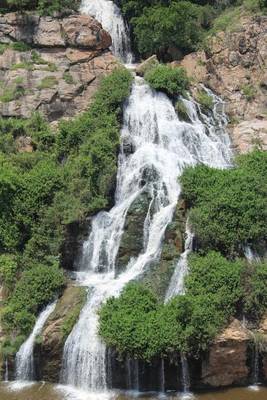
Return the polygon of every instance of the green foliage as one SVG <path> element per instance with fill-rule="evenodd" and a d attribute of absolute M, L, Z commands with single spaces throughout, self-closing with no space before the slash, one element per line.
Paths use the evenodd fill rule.
<path fill-rule="evenodd" d="M 199 244 L 204 249 L 216 249 L 229 256 L 233 256 L 237 254 L 242 254 L 244 245 L 249 244 L 253 245 L 262 241 L 266 238 L 267 230 L 266 198 L 267 192 L 267 185 L 265 177 L 267 172 L 267 153 L 256 150 L 249 154 L 238 157 L 236 167 L 229 170 L 216 170 L 203 165 L 188 168 L 184 173 L 181 179 L 183 190 L 183 195 L 186 201 L 191 208 L 190 219 Z"/>
<path fill-rule="evenodd" d="M 196 95 L 196 99 L 199 104 L 205 109 L 208 110 L 212 109 L 213 105 L 213 101 L 211 96 L 203 89 L 200 90 L 199 89 Z"/>
<path fill-rule="evenodd" d="M 2 321 L 6 329 L 9 331 L 21 332 L 23 334 L 28 334 L 32 328 L 35 320 L 34 316 L 47 304 L 55 298 L 55 294 L 60 292 L 64 284 L 64 279 L 62 271 L 55 265 L 48 266 L 36 264 L 29 269 L 23 272 L 20 279 L 17 283 L 11 297 L 9 298 L 8 303 L 3 312 L 2 317 Z"/>
<path fill-rule="evenodd" d="M 187 88 L 188 90 L 189 84 L 189 80 L 184 69 L 180 67 L 178 68 L 173 68 L 169 66 L 161 64 L 146 72 L 145 77 L 146 81 L 156 90 L 159 90 L 164 92 L 168 95 L 172 97 L 179 95 L 184 93 Z"/>
<path fill-rule="evenodd" d="M 134 28 L 134 34 L 136 39 L 139 52 L 143 55 L 149 56 L 155 53 L 161 58 L 163 53 L 170 47 L 178 48 L 185 52 L 191 51 L 195 49 L 198 42 L 202 36 L 202 29 L 200 21 L 201 11 L 201 7 L 188 1 L 174 1 L 168 6 L 157 5 L 149 8 L 145 8 L 142 15 L 132 20 Z"/>
<path fill-rule="evenodd" d="M 14 83 L 8 87 L 4 87 L 2 91 L 2 95 L 0 97 L 0 102 L 7 103 L 12 101 L 17 100 L 24 95 L 25 95 L 25 88 L 19 84 Z"/>
<path fill-rule="evenodd" d="M 42 14 L 48 15 L 47 14 L 51 15 L 56 12 L 67 10 L 78 10 L 79 2 L 76 0 L 6 0 L 3 8 L 7 11 L 12 11 L 37 10 Z"/>
<path fill-rule="evenodd" d="M 213 338 L 235 312 L 243 298 L 242 277 L 245 266 L 241 261 L 230 262 L 218 253 L 212 251 L 203 257 L 195 255 L 189 259 L 190 273 L 186 283 L 186 295 L 178 296 L 165 305 L 159 303 L 154 294 L 148 289 L 137 283 L 131 283 L 124 290 L 119 298 L 111 298 L 102 307 L 100 311 L 100 334 L 104 339 L 108 346 L 114 347 L 120 353 L 151 361 L 152 357 L 169 355 L 178 352 L 185 352 L 196 356 L 207 349 Z"/>
<path fill-rule="evenodd" d="M 40 90 L 44 89 L 53 88 L 56 84 L 57 86 L 58 82 L 55 76 L 46 76 L 48 77 L 44 77 L 41 82 L 38 86 L 38 87 Z"/>
<path fill-rule="evenodd" d="M 252 85 L 248 84 L 243 86 L 242 87 L 241 89 L 243 94 L 246 98 L 248 102 L 253 101 L 251 100 L 255 99 L 257 91 L 255 87 Z"/>
<path fill-rule="evenodd" d="M 63 276 L 58 267 L 66 225 L 78 220 L 83 220 L 89 215 L 108 205 L 110 200 L 110 192 L 116 172 L 122 104 L 130 92 L 132 76 L 126 69 L 118 69 L 103 81 L 89 109 L 77 118 L 61 123 L 56 136 L 41 115 L 37 113 L 27 120 L 14 119 L 0 119 L 0 253 L 0 277 L 10 293 L 2 315 L 2 321 L 7 331 L 17 334 L 26 334 L 31 330 L 38 312 L 62 290 Z M 17 147 L 17 138 L 31 137 L 33 153 L 19 153 Z M 77 316 L 77 312 L 67 321 L 66 332 L 70 329 Z M 15 258 L 8 254 L 16 254 Z"/>
<path fill-rule="evenodd" d="M 16 258 L 13 255 L 3 254 L 1 255 L 0 256 L 0 279 L 5 289 L 6 289 L 10 292 L 13 289 L 16 282 L 17 275 L 18 271 L 18 266 Z"/>
<path fill-rule="evenodd" d="M 67 84 L 74 84 L 74 80 L 72 75 L 70 74 L 72 73 L 66 72 L 65 72 L 63 76 L 63 78 Z"/>
<path fill-rule="evenodd" d="M 267 280 L 267 266 L 266 262 L 264 263 L 255 263 L 251 265 L 247 274 L 246 279 L 246 295 L 244 301 L 244 305 L 245 311 L 249 318 L 253 320 L 259 320 L 263 315 L 266 311 L 267 307 L 267 294 L 266 290 Z"/>

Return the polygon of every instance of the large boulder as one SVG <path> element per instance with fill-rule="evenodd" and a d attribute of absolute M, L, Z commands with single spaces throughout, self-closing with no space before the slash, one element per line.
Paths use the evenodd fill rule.
<path fill-rule="evenodd" d="M 65 18 L 41 17 L 34 14 L 12 14 L 0 15 L 0 42 L 3 46 L 0 53 L 0 116 L 7 117 L 16 117 L 29 118 L 33 112 L 38 111 L 44 114 L 51 123 L 63 117 L 71 117 L 86 109 L 98 87 L 101 79 L 118 66 L 118 62 L 108 49 L 111 44 L 111 37 L 93 17 L 82 15 L 71 15 Z M 23 41 L 25 46 L 16 45 L 16 41 Z"/>
<path fill-rule="evenodd" d="M 38 378 L 50 382 L 59 382 L 60 374 L 62 363 L 62 357 L 64 345 L 69 333 L 70 333 L 75 322 L 78 320 L 80 312 L 86 300 L 86 289 L 82 287 L 77 287 L 69 286 L 64 292 L 62 296 L 59 300 L 54 311 L 51 315 L 46 323 L 38 343 L 40 344 L 35 347 L 35 357 L 37 361 L 38 369 Z"/>
<path fill-rule="evenodd" d="M 249 331 L 237 320 L 233 320 L 231 324 L 218 336 L 216 338 L 211 346 L 207 360 L 204 361 L 202 367 L 202 382 L 206 385 L 214 387 L 220 387 L 234 385 L 240 385 L 247 384 L 250 373 L 249 368 L 247 364 L 249 344 L 252 342 L 252 337 Z"/>

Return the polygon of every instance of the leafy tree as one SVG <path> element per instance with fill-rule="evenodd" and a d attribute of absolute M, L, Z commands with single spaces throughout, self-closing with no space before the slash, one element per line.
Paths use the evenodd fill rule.
<path fill-rule="evenodd" d="M 267 172 L 267 153 L 256 150 L 250 154 L 239 157 L 236 167 L 229 170 L 217 170 L 201 165 L 185 170 L 181 179 L 183 190 L 183 195 L 191 209 L 190 218 L 200 246 L 205 249 L 216 249 L 229 256 L 243 253 L 243 246 L 249 244 L 258 244 L 266 240 L 267 232 L 267 220 L 266 205 L 267 185 L 265 177 Z"/>
<path fill-rule="evenodd" d="M 179 94 L 183 94 L 189 86 L 189 80 L 187 76 L 186 72 L 182 67 L 172 68 L 172 67 L 161 64 L 157 66 L 146 72 L 145 77 L 147 81 L 155 90 L 159 90 L 164 92 L 171 97 L 177 96 Z"/>
<path fill-rule="evenodd" d="M 184 52 L 186 52 L 194 50 L 202 35 L 202 29 L 200 21 L 201 9 L 196 5 L 187 1 L 180 1 L 178 2 L 172 2 L 168 7 L 162 6 L 156 6 L 145 9 L 143 14 L 133 20 L 134 32 L 136 39 L 139 52 L 143 55 L 148 56 L 156 53 L 161 59 L 169 47 L 178 48 Z"/>

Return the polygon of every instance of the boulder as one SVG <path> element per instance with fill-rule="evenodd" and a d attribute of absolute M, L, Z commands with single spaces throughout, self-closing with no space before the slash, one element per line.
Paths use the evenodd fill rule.
<path fill-rule="evenodd" d="M 0 44 L 7 44 L 0 56 L 0 116 L 29 118 L 33 112 L 38 111 L 44 114 L 51 123 L 63 117 L 71 117 L 86 109 L 98 87 L 101 79 L 118 66 L 118 62 L 109 50 L 111 43 L 111 37 L 96 20 L 89 16 L 83 15 L 71 15 L 65 18 L 40 17 L 32 13 L 21 14 L 11 13 L 0 16 Z M 11 43 L 18 40 L 27 43 L 30 47 L 21 48 L 19 52 Z"/>
<path fill-rule="evenodd" d="M 65 341 L 71 331 L 72 327 L 77 320 L 80 312 L 86 300 L 86 288 L 69 286 L 64 292 L 62 296 L 59 300 L 54 311 L 51 315 L 46 323 L 41 335 L 40 344 L 35 346 L 35 358 L 37 361 L 38 369 L 37 374 L 39 379 L 51 382 L 59 382 L 63 350 Z"/>
<path fill-rule="evenodd" d="M 216 338 L 210 348 L 208 358 L 203 362 L 202 369 L 202 380 L 204 384 L 213 387 L 221 387 L 233 385 L 242 385 L 248 382 L 250 371 L 247 364 L 248 350 L 249 345 L 252 340 L 250 332 L 242 326 L 241 322 L 235 319 L 234 319 L 230 325 L 218 336 Z"/>
<path fill-rule="evenodd" d="M 140 76 L 144 76 L 146 72 L 159 64 L 159 62 L 156 55 L 153 55 L 143 62 L 136 67 L 136 74 Z"/>

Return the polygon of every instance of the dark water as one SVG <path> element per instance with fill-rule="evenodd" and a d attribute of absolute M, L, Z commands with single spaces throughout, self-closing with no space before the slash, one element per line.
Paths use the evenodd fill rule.
<path fill-rule="evenodd" d="M 171 393 L 165 396 L 155 395 L 151 394 L 143 395 L 135 393 L 120 394 L 118 393 L 107 393 L 91 394 L 60 386 L 54 386 L 47 384 L 37 384 L 22 388 L 15 387 L 11 384 L 2 384 L 0 387 L 0 400 L 138 400 L 191 400 L 267 400 L 267 388 L 259 387 L 257 391 L 250 388 L 239 388 L 207 393 L 195 394 L 190 396 L 176 393 Z"/>

